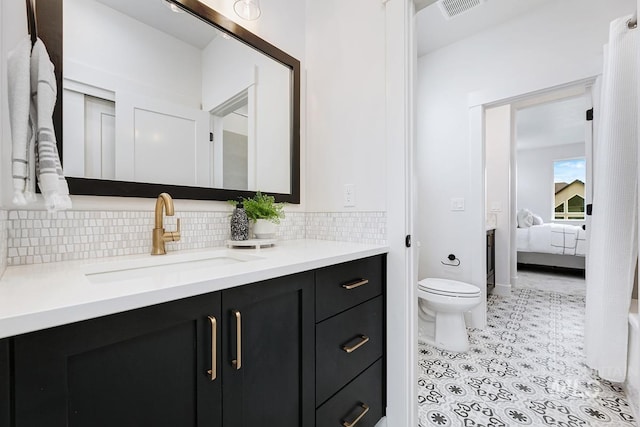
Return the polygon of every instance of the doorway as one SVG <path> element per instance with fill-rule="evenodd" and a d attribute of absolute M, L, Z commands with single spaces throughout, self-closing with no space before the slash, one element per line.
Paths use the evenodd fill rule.
<path fill-rule="evenodd" d="M 240 190 L 256 190 L 256 159 L 257 153 L 255 133 L 255 119 L 253 114 L 255 102 L 254 85 L 244 90 L 210 111 L 210 138 L 212 143 L 211 162 L 213 166 L 210 178 L 213 187 Z"/>
<path fill-rule="evenodd" d="M 586 111 L 592 108 L 591 91 L 595 78 L 561 87 L 543 90 L 484 105 L 484 138 L 486 181 L 485 186 L 486 222 L 495 228 L 496 265 L 495 269 L 496 293 L 507 294 L 518 282 L 518 267 L 539 267 L 551 269 L 568 269 L 584 276 L 587 242 L 587 225 L 586 206 L 591 203 L 592 175 L 592 122 L 586 120 Z"/>

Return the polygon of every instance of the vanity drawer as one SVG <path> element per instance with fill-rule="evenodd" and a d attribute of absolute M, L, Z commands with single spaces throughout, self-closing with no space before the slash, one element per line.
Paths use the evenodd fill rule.
<path fill-rule="evenodd" d="M 381 359 L 373 365 L 323 405 L 316 412 L 316 427 L 333 427 L 353 424 L 356 419 L 362 415 L 361 419 L 356 423 L 357 427 L 374 427 L 384 414 L 383 383 L 383 360 Z"/>
<path fill-rule="evenodd" d="M 383 352 L 383 327 L 384 313 L 383 298 L 380 296 L 316 325 L 316 406 L 320 404 L 382 356 Z"/>
<path fill-rule="evenodd" d="M 384 259 L 382 255 L 349 262 L 321 269 L 316 272 L 316 322 L 321 321 L 325 319 L 381 294 L 383 289 Z"/>

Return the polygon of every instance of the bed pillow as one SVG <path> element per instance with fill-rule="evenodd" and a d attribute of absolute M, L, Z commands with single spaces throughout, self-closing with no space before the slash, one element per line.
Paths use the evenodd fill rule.
<path fill-rule="evenodd" d="M 542 217 L 538 215 L 534 214 L 532 214 L 533 220 L 533 224 L 531 225 L 543 225 L 544 223 Z"/>
<path fill-rule="evenodd" d="M 520 209 L 517 214 L 517 224 L 519 228 L 527 228 L 532 226 L 533 224 L 533 215 L 529 210 L 525 209 Z"/>

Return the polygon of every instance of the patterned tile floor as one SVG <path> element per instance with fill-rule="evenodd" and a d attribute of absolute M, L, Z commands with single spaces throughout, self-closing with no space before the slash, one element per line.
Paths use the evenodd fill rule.
<path fill-rule="evenodd" d="M 551 288 L 548 281 L 564 282 L 560 279 L 539 273 L 527 273 L 509 297 L 490 296 L 488 303 L 488 326 L 485 330 L 469 329 L 470 349 L 467 353 L 454 353 L 440 350 L 419 341 L 419 427 L 471 426 L 476 427 L 546 426 L 569 427 L 592 426 L 637 426 L 621 385 L 600 379 L 585 365 L 583 353 L 584 297 L 584 279 L 569 278 L 570 286 Z M 536 283 L 548 282 L 541 289 L 535 289 Z"/>

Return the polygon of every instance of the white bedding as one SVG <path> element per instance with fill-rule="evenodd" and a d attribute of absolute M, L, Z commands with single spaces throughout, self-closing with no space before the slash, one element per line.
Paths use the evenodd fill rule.
<path fill-rule="evenodd" d="M 586 248 L 586 232 L 579 226 L 563 224 L 549 224 L 536 225 L 526 228 L 517 228 L 517 250 L 520 252 L 532 252 L 579 256 L 585 256 Z"/>

